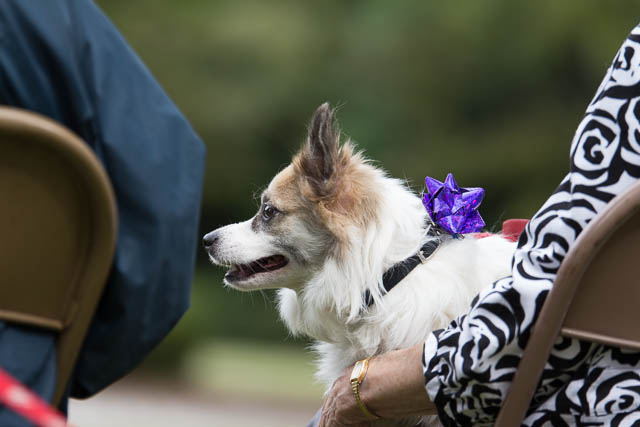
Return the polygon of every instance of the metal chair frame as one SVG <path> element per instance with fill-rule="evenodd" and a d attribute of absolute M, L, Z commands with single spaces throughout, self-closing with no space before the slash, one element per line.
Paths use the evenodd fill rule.
<path fill-rule="evenodd" d="M 53 404 L 57 405 L 62 398 L 111 268 L 116 240 L 117 214 L 114 193 L 105 170 L 89 146 L 67 129 L 49 119 L 33 113 L 13 108 L 0 107 L 0 195 L 2 207 L 0 213 L 0 320 L 55 331 L 58 335 L 56 344 L 57 374 Z"/>

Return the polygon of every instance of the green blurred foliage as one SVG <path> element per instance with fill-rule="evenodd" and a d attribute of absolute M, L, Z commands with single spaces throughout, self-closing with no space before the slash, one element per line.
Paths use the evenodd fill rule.
<path fill-rule="evenodd" d="M 484 186 L 488 193 L 480 210 L 491 228 L 498 229 L 502 218 L 531 217 L 567 171 L 569 143 L 586 107 L 625 35 L 637 22 L 640 6 L 637 2 L 585 0 L 578 2 L 499 0 L 476 2 L 382 1 L 308 1 L 102 0 L 98 2 L 191 122 L 208 147 L 201 233 L 252 216 L 257 206 L 253 197 L 288 160 L 305 138 L 307 122 L 315 107 L 326 100 L 340 107 L 338 115 L 343 131 L 393 176 L 405 178 L 420 192 L 425 174 L 442 179 L 451 170 L 462 186 Z M 286 333 L 277 321 L 267 293 L 265 309 L 262 296 L 221 291 L 219 277 L 213 274 L 209 284 L 196 282 L 194 305 L 176 339 L 181 345 L 203 336 L 237 336 L 285 339 Z M 204 251 L 199 251 L 199 269 L 215 270 L 206 265 Z"/>
<path fill-rule="evenodd" d="M 602 2 L 594 0 L 577 2 L 496 0 L 480 2 L 295 1 L 111 0 L 99 2 L 194 126 L 208 146 L 207 174 L 203 204 L 203 231 L 251 216 L 256 206 L 252 198 L 289 159 L 304 138 L 309 117 L 317 105 L 327 100 L 340 107 L 339 116 L 344 132 L 394 176 L 409 178 L 419 192 L 425 175 L 444 177 L 449 170 L 455 173 L 462 185 L 483 185 L 489 190 L 482 211 L 491 223 L 503 217 L 531 216 L 565 172 L 571 135 L 620 42 L 636 22 L 640 5 L 631 1 Z"/>

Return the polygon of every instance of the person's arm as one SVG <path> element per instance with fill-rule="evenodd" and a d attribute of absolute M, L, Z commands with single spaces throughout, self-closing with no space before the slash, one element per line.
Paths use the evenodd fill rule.
<path fill-rule="evenodd" d="M 435 407 L 429 398 L 424 387 L 424 379 L 422 365 L 423 344 L 419 344 L 412 347 L 387 353 L 371 358 L 366 376 L 360 388 L 360 397 L 369 410 L 382 418 L 395 418 L 411 415 L 433 415 L 437 413 Z M 330 427 L 360 425 L 368 425 L 369 420 L 357 404 L 350 383 L 351 371 L 353 367 L 348 367 L 335 382 L 324 402 L 319 427 Z"/>
<path fill-rule="evenodd" d="M 188 122 L 114 26 L 91 0 L 64 0 L 53 2 L 26 2 L 19 0 L 0 1 L 0 103 L 37 112 L 53 119 L 75 132 L 89 145 L 105 167 L 115 191 L 118 210 L 118 236 L 113 268 L 79 356 L 70 385 L 71 395 L 75 397 L 91 396 L 132 370 L 173 327 L 189 306 L 191 282 L 199 238 L 197 233 L 203 180 L 205 151 L 203 143 Z"/>

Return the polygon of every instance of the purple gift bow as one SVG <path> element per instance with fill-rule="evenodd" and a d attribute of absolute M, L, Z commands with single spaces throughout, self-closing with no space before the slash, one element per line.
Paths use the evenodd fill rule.
<path fill-rule="evenodd" d="M 481 231 L 485 224 L 477 209 L 482 201 L 485 191 L 481 188 L 460 188 L 450 172 L 443 183 L 431 177 L 425 177 L 426 190 L 423 195 L 422 202 L 433 222 L 452 235 L 471 233 Z"/>

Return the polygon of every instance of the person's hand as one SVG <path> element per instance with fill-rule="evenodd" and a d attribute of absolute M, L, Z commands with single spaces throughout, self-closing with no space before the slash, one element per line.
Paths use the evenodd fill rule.
<path fill-rule="evenodd" d="M 350 375 L 353 367 L 349 367 L 344 370 L 339 378 L 335 380 L 330 390 L 325 399 L 321 412 L 322 414 L 318 426 L 321 427 L 366 427 L 370 426 L 370 422 L 357 404 L 355 398 L 350 382 Z"/>
<path fill-rule="evenodd" d="M 433 415 L 437 413 L 435 407 L 429 399 L 424 386 L 424 379 L 422 369 L 422 354 L 423 344 L 418 344 L 410 348 L 394 351 L 371 358 L 369 362 L 369 368 L 360 388 L 360 395 L 363 402 L 370 411 L 382 418 L 395 418 L 412 415 Z M 327 395 L 322 408 L 322 413 L 318 426 L 323 427 L 358 427 L 371 426 L 371 422 L 357 404 L 350 383 L 350 374 L 354 366 L 350 366 L 343 371 L 340 377 L 336 380 Z"/>

